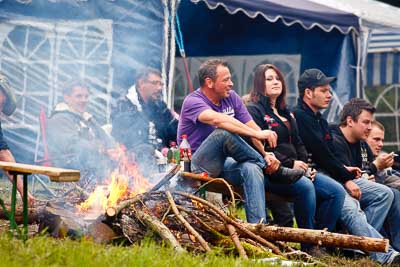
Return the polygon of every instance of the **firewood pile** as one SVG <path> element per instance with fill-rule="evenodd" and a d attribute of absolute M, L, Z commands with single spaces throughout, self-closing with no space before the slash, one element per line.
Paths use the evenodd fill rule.
<path fill-rule="evenodd" d="M 106 210 L 107 221 L 111 223 L 113 229 L 122 234 L 130 243 L 135 243 L 141 240 L 149 229 L 157 234 L 161 240 L 178 251 L 187 250 L 197 252 L 211 252 L 214 248 L 223 249 L 227 253 L 232 251 L 244 258 L 265 255 L 275 254 L 285 256 L 284 252 L 293 252 L 294 250 L 279 242 L 275 244 L 252 232 L 246 224 L 225 213 L 222 209 L 207 201 L 194 195 L 182 192 L 158 191 L 144 194 L 122 202 L 117 207 L 111 207 Z"/>
<path fill-rule="evenodd" d="M 310 256 L 289 246 L 283 241 L 294 242 L 302 242 L 325 246 L 336 247 L 356 248 L 366 251 L 386 251 L 388 247 L 388 240 L 332 233 L 324 230 L 315 230 L 279 227 L 262 224 L 249 224 L 235 218 L 234 210 L 227 213 L 215 205 L 197 196 L 182 192 L 156 191 L 158 192 L 149 192 L 121 202 L 115 207 L 109 207 L 106 211 L 106 222 L 119 234 L 131 243 L 135 243 L 141 240 L 149 230 L 157 234 L 160 239 L 178 251 L 187 250 L 198 252 L 208 252 L 215 249 L 222 250 L 227 253 L 233 253 L 243 258 L 264 257 L 273 254 L 288 258 L 299 258 L 310 260 Z"/>

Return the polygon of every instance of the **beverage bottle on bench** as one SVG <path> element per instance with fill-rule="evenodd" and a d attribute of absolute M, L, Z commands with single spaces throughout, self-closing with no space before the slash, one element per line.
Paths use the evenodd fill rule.
<path fill-rule="evenodd" d="M 170 144 L 170 149 L 168 151 L 167 158 L 167 162 L 170 163 L 179 164 L 180 160 L 180 154 L 179 150 L 175 141 L 171 141 Z"/>
<path fill-rule="evenodd" d="M 180 152 L 180 156 L 181 164 L 183 161 L 183 168 L 185 172 L 190 172 L 191 170 L 191 148 L 189 143 L 187 139 L 187 135 L 185 134 L 183 134 L 181 143 L 179 147 Z"/>

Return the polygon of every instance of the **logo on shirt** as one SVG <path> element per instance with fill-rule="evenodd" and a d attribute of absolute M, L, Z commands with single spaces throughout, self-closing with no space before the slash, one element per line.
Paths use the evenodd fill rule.
<path fill-rule="evenodd" d="M 222 113 L 227 115 L 230 116 L 234 117 L 235 116 L 235 112 L 233 108 L 232 107 L 228 107 L 224 109 L 223 109 Z"/>
<path fill-rule="evenodd" d="M 324 137 L 325 140 L 329 140 L 332 139 L 331 135 L 328 133 L 326 133 Z"/>

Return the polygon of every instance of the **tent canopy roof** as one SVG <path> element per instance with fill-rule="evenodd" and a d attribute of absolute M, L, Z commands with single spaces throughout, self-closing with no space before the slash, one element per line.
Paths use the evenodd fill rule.
<path fill-rule="evenodd" d="M 197 3 L 201 1 L 204 1 L 210 9 L 214 9 L 222 5 L 230 14 L 234 14 L 240 11 L 244 12 L 247 16 L 253 18 L 260 15 L 270 22 L 274 22 L 281 20 L 285 25 L 290 26 L 294 24 L 299 24 L 304 28 L 308 30 L 314 27 L 318 27 L 327 32 L 337 28 L 342 34 L 347 34 L 351 31 L 359 32 L 359 20 L 357 16 L 351 13 L 330 7 L 308 0 L 280 0 L 279 2 L 272 0 L 254 0 L 250 1 L 246 0 L 191 0 L 192 2 Z"/>

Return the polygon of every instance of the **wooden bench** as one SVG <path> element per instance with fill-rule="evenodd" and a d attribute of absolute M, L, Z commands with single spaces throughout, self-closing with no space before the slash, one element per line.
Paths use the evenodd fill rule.
<path fill-rule="evenodd" d="M 9 217 L 10 221 L 10 229 L 16 229 L 15 217 L 16 199 L 17 183 L 17 179 L 18 175 L 23 175 L 23 225 L 24 223 L 23 239 L 26 240 L 27 239 L 28 209 L 28 191 L 27 189 L 28 185 L 27 181 L 28 175 L 35 174 L 40 174 L 47 175 L 52 182 L 72 182 L 79 181 L 80 177 L 80 171 L 76 170 L 66 169 L 51 167 L 34 165 L 0 161 L 0 169 L 7 171 L 13 176 L 12 190 L 11 201 L 11 209 Z"/>
<path fill-rule="evenodd" d="M 199 183 L 200 185 L 204 184 L 208 182 L 215 181 L 206 185 L 206 191 L 218 193 L 225 195 L 230 195 L 229 191 L 225 183 L 219 180 L 215 180 L 218 178 L 213 178 L 203 174 L 196 174 L 188 172 L 180 172 L 180 176 L 184 179 L 188 181 L 189 183 L 194 181 Z M 292 198 L 282 196 L 266 191 L 266 201 L 278 201 L 293 202 Z M 243 190 L 239 187 L 232 185 L 232 190 L 241 196 L 243 195 Z M 218 179 L 223 179 L 222 177 Z"/>

